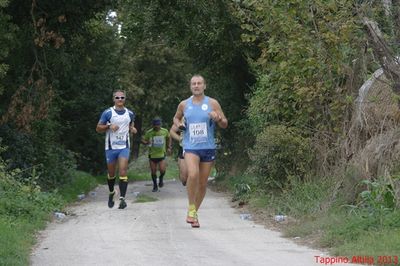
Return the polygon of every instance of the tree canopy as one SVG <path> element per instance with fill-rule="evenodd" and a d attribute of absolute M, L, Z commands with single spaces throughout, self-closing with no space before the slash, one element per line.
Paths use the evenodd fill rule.
<path fill-rule="evenodd" d="M 385 2 L 343 1 L 310 1 L 234 0 L 193 1 L 179 0 L 157 1 L 128 0 L 78 1 L 59 1 L 33 0 L 28 2 L 0 0 L 0 119 L 1 145 L 8 147 L 0 156 L 13 162 L 9 167 L 39 171 L 45 184 L 50 186 L 68 181 L 68 169 L 73 167 L 95 172 L 104 171 L 103 152 L 103 136 L 96 133 L 94 129 L 102 111 L 112 104 L 112 90 L 122 89 L 127 93 L 128 105 L 137 115 L 136 123 L 140 132 L 146 129 L 154 116 L 161 116 L 166 127 L 170 126 L 178 103 L 190 95 L 188 81 L 192 74 L 202 74 L 207 80 L 207 94 L 218 99 L 230 122 L 230 127 L 219 134 L 225 154 L 255 157 L 262 150 L 252 145 L 274 145 L 274 140 L 267 137 L 276 136 L 276 141 L 293 142 L 312 154 L 303 158 L 316 166 L 334 161 L 337 141 L 345 134 L 353 103 L 361 83 L 387 58 L 380 54 L 365 26 L 366 18 L 377 23 L 384 34 L 382 39 L 393 54 L 398 50 L 394 40 L 398 40 L 397 19 L 398 9 L 397 2 L 388 8 Z M 288 130 L 286 137 L 277 135 L 279 129 Z M 319 161 L 320 153 L 325 154 L 324 160 Z M 396 78 L 397 72 L 391 71 L 391 76 Z M 301 135 L 298 139 L 293 132 Z"/>

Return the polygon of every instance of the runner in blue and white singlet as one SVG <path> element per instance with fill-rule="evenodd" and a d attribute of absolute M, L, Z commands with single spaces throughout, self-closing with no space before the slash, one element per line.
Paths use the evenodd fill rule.
<path fill-rule="evenodd" d="M 114 132 L 112 129 L 108 129 L 106 133 L 105 144 L 105 150 L 109 150 L 130 149 L 130 142 L 129 129 L 131 122 L 133 122 L 135 118 L 135 114 L 131 111 L 126 108 L 120 110 L 116 110 L 115 107 L 110 107 L 102 113 L 99 123 L 104 124 L 114 124 L 119 126 L 118 130 Z M 106 162 L 109 162 L 117 158 L 108 158 Z"/>
<path fill-rule="evenodd" d="M 106 109 L 102 114 L 96 127 L 97 132 L 106 134 L 105 141 L 105 153 L 107 165 L 108 175 L 107 181 L 110 193 L 109 192 L 108 207 L 111 208 L 114 206 L 114 198 L 115 192 L 114 188 L 116 177 L 116 169 L 118 164 L 119 176 L 120 200 L 119 208 L 123 209 L 127 206 L 125 199 L 128 183 L 127 171 L 130 154 L 130 133 L 135 134 L 138 132 L 134 126 L 135 113 L 125 107 L 125 92 L 118 90 L 113 93 L 114 106 Z"/>
<path fill-rule="evenodd" d="M 187 98 L 185 108 L 184 110 L 185 124 L 186 129 L 184 133 L 183 146 L 185 150 L 198 150 L 215 149 L 214 133 L 215 129 L 215 122 L 210 118 L 209 114 L 212 110 L 209 101 L 209 97 L 205 96 L 202 102 L 198 104 L 193 104 L 193 97 Z"/>
<path fill-rule="evenodd" d="M 187 171 L 187 188 L 189 205 L 186 220 L 194 228 L 200 227 L 198 219 L 198 211 L 206 193 L 207 181 L 215 159 L 215 149 L 214 136 L 216 125 L 222 128 L 228 127 L 228 122 L 218 101 L 205 95 L 206 83 L 204 78 L 199 75 L 194 75 L 190 81 L 191 97 L 181 102 L 178 106 L 174 119 L 174 127 L 184 129 L 183 149 L 184 151 L 184 159 Z M 185 117 L 185 124 L 182 124 L 181 119 Z"/>

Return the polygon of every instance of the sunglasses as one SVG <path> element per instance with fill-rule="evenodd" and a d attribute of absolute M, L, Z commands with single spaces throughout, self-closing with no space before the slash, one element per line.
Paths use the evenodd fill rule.
<path fill-rule="evenodd" d="M 123 100 L 126 98 L 123 96 L 119 97 L 117 96 L 113 99 L 119 100 Z"/>

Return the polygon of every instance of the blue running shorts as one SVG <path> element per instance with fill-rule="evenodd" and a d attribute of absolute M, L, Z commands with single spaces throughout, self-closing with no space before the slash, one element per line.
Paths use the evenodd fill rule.
<path fill-rule="evenodd" d="M 129 161 L 130 154 L 130 150 L 129 148 L 125 148 L 123 149 L 107 150 L 105 151 L 106 159 L 107 164 L 112 163 L 117 160 L 117 159 L 122 157 L 123 158 L 127 158 Z"/>
<path fill-rule="evenodd" d="M 191 153 L 196 155 L 200 158 L 200 162 L 211 162 L 215 160 L 216 156 L 216 150 L 214 149 L 207 149 L 197 150 L 186 149 L 184 150 L 184 154 L 187 153 Z"/>

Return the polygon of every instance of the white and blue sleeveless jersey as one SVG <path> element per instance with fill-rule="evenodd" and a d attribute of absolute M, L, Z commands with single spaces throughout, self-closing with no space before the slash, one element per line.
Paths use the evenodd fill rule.
<path fill-rule="evenodd" d="M 105 150 L 110 150 L 119 149 L 130 148 L 129 125 L 134 122 L 135 116 L 134 112 L 126 108 L 122 110 L 117 110 L 113 107 L 110 107 L 103 112 L 98 123 L 103 124 L 115 124 L 119 126 L 119 128 L 115 133 L 110 129 L 106 130 L 105 146 Z"/>
<path fill-rule="evenodd" d="M 191 97 L 187 99 L 184 111 L 185 123 L 186 129 L 184 133 L 183 142 L 183 148 L 186 150 L 192 150 L 215 149 L 215 142 L 214 138 L 215 126 L 215 122 L 209 117 L 209 113 L 212 111 L 211 107 L 209 103 L 209 97 L 205 96 L 202 102 L 198 104 L 194 104 Z"/>

